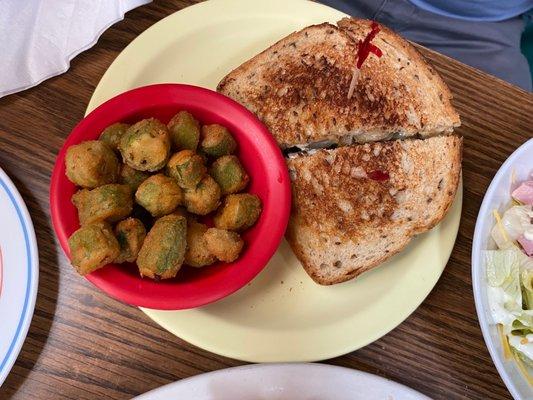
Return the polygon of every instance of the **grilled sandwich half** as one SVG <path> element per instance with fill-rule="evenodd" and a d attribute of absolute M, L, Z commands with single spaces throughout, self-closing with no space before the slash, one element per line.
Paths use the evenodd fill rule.
<path fill-rule="evenodd" d="M 349 280 L 378 265 L 404 248 L 413 236 L 431 229 L 444 217 L 454 198 L 460 174 L 462 140 L 455 135 L 421 139 L 375 142 L 328 150 L 319 150 L 310 155 L 300 155 L 287 160 L 293 188 L 293 207 L 286 236 L 293 250 L 310 276 L 319 284 L 332 284 Z"/>
<path fill-rule="evenodd" d="M 217 90 L 244 105 L 258 116 L 268 128 L 283 149 L 296 146 L 306 149 L 310 144 L 321 143 L 328 145 L 334 143 L 347 144 L 417 136 L 425 137 L 452 132 L 460 123 L 459 117 L 452 106 L 450 91 L 440 77 L 425 61 L 412 45 L 390 30 L 381 25 L 381 30 L 372 43 L 382 50 L 383 55 L 379 58 L 371 54 L 360 69 L 356 69 L 358 41 L 364 39 L 370 28 L 371 21 L 358 19 L 342 19 L 337 26 L 327 23 L 311 26 L 289 35 L 229 73 L 219 84 Z M 348 96 L 354 72 L 357 76 L 352 96 Z"/>
<path fill-rule="evenodd" d="M 345 18 L 334 25 L 327 23 L 311 26 L 286 37 L 229 73 L 218 85 L 218 91 L 238 101 L 257 115 L 269 129 L 281 148 L 290 155 L 287 159 L 293 190 L 293 207 L 286 236 L 293 250 L 310 276 L 318 283 L 328 285 L 349 280 L 378 265 L 405 247 L 413 236 L 431 229 L 445 216 L 455 196 L 461 169 L 462 139 L 452 133 L 461 120 L 451 104 L 451 94 L 444 82 L 412 45 L 390 30 L 380 25 L 381 30 L 371 42 L 382 51 L 382 57 L 370 54 L 360 69 L 356 68 L 358 49 L 370 30 L 371 21 Z"/>

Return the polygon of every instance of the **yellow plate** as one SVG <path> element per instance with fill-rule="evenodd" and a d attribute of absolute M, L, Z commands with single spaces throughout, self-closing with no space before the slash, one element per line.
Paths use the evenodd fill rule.
<path fill-rule="evenodd" d="M 383 336 L 410 315 L 431 291 L 443 271 L 453 247 L 460 220 L 462 191 L 459 190 L 453 206 L 445 220 L 430 232 L 416 238 L 407 249 L 383 265 L 353 281 L 329 287 L 317 286 L 306 274 L 285 241 L 267 267 L 253 282 L 233 295 L 214 304 L 198 309 L 173 312 L 142 309 L 150 318 L 171 332 L 194 345 L 224 356 L 252 362 L 314 361 L 338 356 L 360 348 Z M 110 98 L 131 88 L 161 82 L 189 83 L 214 89 L 219 80 L 231 70 L 287 34 L 311 24 L 327 21 L 335 22 L 345 14 L 320 4 L 299 0 L 290 1 L 284 0 L 212 0 L 185 9 L 162 20 L 143 33 L 120 54 L 102 78 L 89 104 L 88 111 Z"/>

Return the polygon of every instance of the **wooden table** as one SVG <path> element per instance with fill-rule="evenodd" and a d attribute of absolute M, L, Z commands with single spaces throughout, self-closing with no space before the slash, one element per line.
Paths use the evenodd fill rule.
<path fill-rule="evenodd" d="M 48 195 L 49 181 L 55 157 L 66 136 L 83 115 L 91 95 L 101 76 L 121 50 L 144 30 L 164 17 L 195 1 L 159 1 L 128 13 L 125 20 L 115 25 L 101 37 L 96 46 L 75 58 L 69 71 L 34 88 L 0 100 L 0 164 L 15 182 L 27 204 L 35 226 L 40 254 L 40 282 L 34 317 L 23 349 L 11 373 L 0 390 L 0 399 L 127 399 L 170 382 L 202 373 L 243 364 L 193 347 L 159 327 L 137 309 L 122 304 L 109 298 L 75 273 L 61 252 L 50 225 Z M 497 169 L 515 148 L 532 136 L 533 96 L 501 81 L 435 53 L 423 50 L 451 87 L 463 124 L 459 131 L 465 138 L 463 171 L 464 183 L 463 217 L 455 247 L 445 272 L 435 288 L 419 309 L 390 334 L 363 349 L 326 362 L 369 372 L 403 383 L 436 399 L 506 399 L 510 398 L 487 352 L 476 317 L 471 287 L 470 254 L 475 221 L 483 195 Z"/>

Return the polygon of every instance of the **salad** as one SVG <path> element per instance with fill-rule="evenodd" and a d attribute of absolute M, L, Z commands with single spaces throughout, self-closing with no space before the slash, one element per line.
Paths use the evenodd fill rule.
<path fill-rule="evenodd" d="M 484 251 L 484 260 L 486 265 L 488 302 L 493 320 L 498 326 L 506 356 L 513 356 L 518 362 L 521 367 L 526 366 L 533 368 L 533 180 L 529 180 L 520 184 L 511 194 L 513 204 L 501 215 L 497 210 L 493 212 L 496 223 L 490 233 L 498 249 Z"/>

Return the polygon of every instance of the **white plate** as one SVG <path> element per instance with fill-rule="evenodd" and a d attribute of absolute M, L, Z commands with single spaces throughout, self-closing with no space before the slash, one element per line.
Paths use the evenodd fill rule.
<path fill-rule="evenodd" d="M 133 400 L 161 400 L 178 399 L 211 400 L 368 400 L 430 400 L 428 397 L 397 383 L 377 376 L 351 369 L 321 364 L 268 364 L 263 365 L 251 365 L 226 369 L 200 375 L 173 383 L 154 390 L 138 397 Z"/>
<path fill-rule="evenodd" d="M 487 295 L 487 283 L 482 254 L 483 250 L 494 248 L 490 234 L 495 222 L 491 212 L 495 209 L 502 213 L 509 205 L 511 198 L 511 188 L 514 173 L 515 182 L 526 180 L 533 171 L 533 138 L 517 149 L 502 165 L 493 179 L 484 197 L 478 216 L 475 229 L 472 252 L 472 280 L 477 313 L 484 339 L 494 363 L 505 384 L 515 399 L 533 399 L 533 388 L 529 385 L 513 360 L 504 360 L 501 342 L 496 325 L 492 323 Z"/>
<path fill-rule="evenodd" d="M 144 310 L 152 319 L 176 335 L 195 345 L 221 355 L 253 362 L 315 361 L 348 353 L 376 340 L 394 328 L 415 310 L 435 285 L 446 264 L 454 244 L 460 219 L 462 193 L 460 189 L 453 206 L 445 220 L 430 232 L 417 238 L 401 253 L 386 263 L 356 280 L 329 287 L 319 286 L 308 277 L 285 241 L 263 272 L 250 284 L 233 295 L 214 304 L 198 309 L 175 312 Z M 116 59 L 102 78 L 89 104 L 88 111 L 117 94 L 135 87 L 160 82 L 181 82 L 212 88 L 232 69 L 289 33 L 311 24 L 338 20 L 346 14 L 316 3 L 298 0 L 249 1 L 245 0 L 215 0 L 189 7 L 158 22 L 133 41 Z"/>
<path fill-rule="evenodd" d="M 33 313 L 38 285 L 38 254 L 36 240 L 32 222 L 22 198 L 13 184 L 1 168 L 0 170 L 0 313 L 0 385 L 4 382 L 19 353 L 27 333 Z"/>

